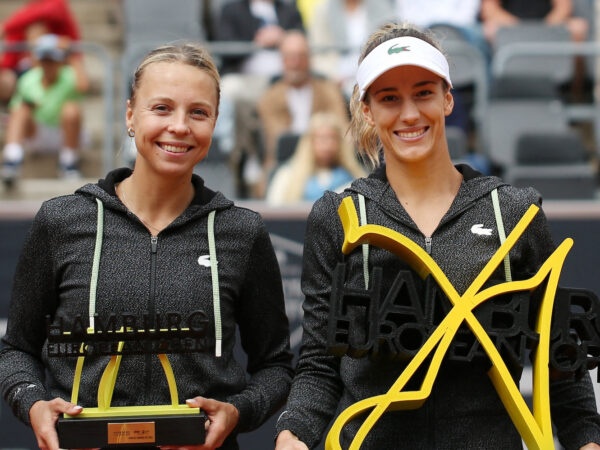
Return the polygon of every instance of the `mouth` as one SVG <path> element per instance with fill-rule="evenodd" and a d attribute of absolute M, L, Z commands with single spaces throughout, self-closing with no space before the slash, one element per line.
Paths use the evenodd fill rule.
<path fill-rule="evenodd" d="M 159 147 L 163 150 L 170 153 L 184 153 L 190 150 L 192 147 L 187 145 L 181 144 L 176 144 L 158 143 Z"/>
<path fill-rule="evenodd" d="M 407 140 L 414 140 L 419 138 L 422 136 L 427 132 L 429 128 L 427 127 L 422 127 L 422 128 L 400 131 L 396 131 L 395 133 L 399 138 Z"/>

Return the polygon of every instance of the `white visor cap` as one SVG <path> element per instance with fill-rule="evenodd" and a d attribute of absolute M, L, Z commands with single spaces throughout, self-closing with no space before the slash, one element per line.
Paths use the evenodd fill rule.
<path fill-rule="evenodd" d="M 356 76 L 360 94 L 359 100 L 363 100 L 367 90 L 378 77 L 392 68 L 409 65 L 421 67 L 434 73 L 444 79 L 452 87 L 447 59 L 437 48 L 421 39 L 408 36 L 403 36 L 386 41 L 379 45 L 368 54 L 359 65 Z"/>

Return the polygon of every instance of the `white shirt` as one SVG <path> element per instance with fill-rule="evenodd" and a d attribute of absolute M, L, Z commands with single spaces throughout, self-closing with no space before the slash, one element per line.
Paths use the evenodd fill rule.
<path fill-rule="evenodd" d="M 406 21 L 422 28 L 426 28 L 434 24 L 448 24 L 460 27 L 469 27 L 476 24 L 480 7 L 481 0 L 396 0 L 396 16 L 402 21 Z"/>

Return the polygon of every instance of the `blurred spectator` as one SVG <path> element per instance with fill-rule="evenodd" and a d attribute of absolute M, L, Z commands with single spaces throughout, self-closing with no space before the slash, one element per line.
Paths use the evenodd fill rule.
<path fill-rule="evenodd" d="M 347 123 L 334 114 L 327 112 L 313 114 L 307 131 L 301 136 L 295 151 L 291 158 L 276 170 L 269 185 L 266 198 L 267 202 L 274 205 L 279 205 L 302 201 L 314 201 L 321 197 L 325 190 L 339 191 L 346 187 L 354 179 L 365 175 L 365 171 L 358 161 L 354 147 L 346 135 Z"/>
<path fill-rule="evenodd" d="M 483 34 L 479 17 L 481 5 L 481 0 L 423 0 L 416 2 L 409 0 L 393 0 L 395 4 L 395 14 L 400 20 L 408 22 L 421 28 L 429 28 L 440 25 L 453 28 L 468 42 L 476 47 L 489 58 L 489 48 Z"/>
<path fill-rule="evenodd" d="M 573 16 L 574 7 L 573 0 L 481 0 L 481 17 L 483 24 L 484 35 L 493 48 L 496 33 L 499 28 L 513 26 L 523 21 L 542 21 L 550 26 L 565 26 L 569 32 L 573 42 L 583 42 L 588 39 L 589 27 L 588 18 Z M 573 77 L 570 83 L 571 94 L 576 98 L 580 98 L 584 94 L 586 77 L 585 57 L 577 55 L 574 59 L 574 68 Z"/>
<path fill-rule="evenodd" d="M 20 8 L 2 22 L 1 30 L 5 46 L 28 42 L 30 43 L 43 34 L 53 34 L 66 37 L 73 41 L 80 41 L 80 31 L 74 16 L 71 11 L 67 0 L 29 0 Z M 18 77 L 32 66 L 32 60 L 28 51 L 24 48 L 23 51 L 5 51 L 0 62 L 0 102 L 7 102 L 14 92 Z M 81 55 L 71 54 L 72 64 L 81 64 Z"/>
<path fill-rule="evenodd" d="M 355 77 L 360 49 L 370 33 L 385 22 L 393 18 L 391 11 L 389 0 L 322 0 L 315 8 L 314 15 L 308 31 L 309 41 L 313 51 L 312 66 L 315 71 L 337 81 L 340 85 L 347 99 L 350 98 L 355 82 Z M 319 48 L 328 48 L 328 51 L 320 51 Z"/>
<path fill-rule="evenodd" d="M 573 16 L 573 0 L 481 0 L 481 17 L 483 24 L 484 33 L 489 42 L 493 43 L 495 34 L 499 28 L 513 25 L 526 20 L 541 20 L 550 25 L 565 25 L 571 34 L 572 40 L 576 42 L 581 42 L 587 40 L 589 24 L 586 18 Z"/>
<path fill-rule="evenodd" d="M 264 138 L 264 144 L 263 171 L 261 180 L 257 185 L 256 196 L 261 197 L 265 195 L 264 183 L 274 167 L 276 160 L 276 146 L 277 140 L 282 133 L 291 132 L 298 134 L 302 134 L 307 130 L 309 121 L 312 115 L 320 111 L 330 111 L 336 115 L 342 120 L 348 122 L 348 110 L 347 103 L 338 85 L 333 81 L 313 74 L 311 70 L 309 45 L 305 34 L 299 31 L 289 31 L 280 44 L 280 51 L 283 62 L 283 70 L 281 78 L 270 86 L 259 99 L 257 107 Z"/>
<path fill-rule="evenodd" d="M 10 187 L 18 176 L 24 157 L 25 149 L 34 152 L 49 152 L 59 150 L 59 162 L 60 174 L 64 177 L 77 177 L 79 173 L 77 167 L 79 157 L 80 139 L 82 127 L 82 113 L 79 101 L 84 90 L 86 77 L 81 71 L 81 65 L 72 66 L 66 63 L 68 56 L 68 40 L 52 34 L 46 34 L 37 39 L 33 48 L 33 54 L 36 65 L 24 73 L 18 80 L 16 91 L 9 104 L 10 113 L 6 133 L 6 141 L 3 151 L 2 177 L 5 184 Z"/>
<path fill-rule="evenodd" d="M 246 167 L 257 167 L 255 164 L 245 162 L 247 155 L 256 155 L 259 151 L 260 144 L 255 104 L 268 85 L 272 77 L 281 73 L 282 65 L 278 47 L 287 29 L 303 29 L 302 18 L 294 2 L 282 0 L 233 0 L 223 4 L 215 32 L 216 40 L 245 43 L 249 46 L 240 50 L 239 54 L 230 54 L 222 56 L 220 65 L 221 81 L 221 108 L 215 131 L 215 137 L 223 152 L 230 153 L 233 166 L 240 172 Z M 242 174 L 238 183 L 238 195 L 242 198 L 247 196 Z M 249 169 L 249 173 L 258 171 Z"/>
<path fill-rule="evenodd" d="M 233 73 L 254 74 L 271 76 L 280 72 L 281 64 L 277 48 L 286 30 L 295 29 L 303 29 L 303 24 L 301 16 L 294 3 L 281 0 L 236 0 L 225 3 L 221 11 L 217 33 L 217 41 L 234 41 L 252 43 L 257 49 L 250 54 L 243 52 L 238 55 L 231 55 L 223 58 L 221 70 L 222 74 Z"/>

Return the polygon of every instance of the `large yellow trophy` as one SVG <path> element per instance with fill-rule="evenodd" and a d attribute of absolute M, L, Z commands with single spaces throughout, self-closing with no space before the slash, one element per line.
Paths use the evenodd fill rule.
<path fill-rule="evenodd" d="M 554 296 L 564 261 L 573 243 L 571 239 L 564 240 L 533 277 L 527 280 L 511 281 L 483 289 L 484 284 L 503 260 L 540 209 L 532 205 L 463 295 L 459 295 L 439 266 L 422 248 L 403 235 L 385 227 L 371 224 L 360 225 L 352 198 L 346 197 L 338 209 L 346 237 L 341 251 L 347 254 L 359 245 L 368 243 L 388 250 L 403 258 L 422 278 L 432 276 L 453 305 L 451 310 L 428 338 L 387 393 L 362 400 L 345 409 L 337 418 L 327 436 L 325 446 L 327 450 L 341 450 L 340 435 L 344 426 L 352 420 L 360 416 L 366 416 L 350 446 L 350 450 L 358 450 L 366 437 L 381 416 L 388 410 L 414 409 L 420 407 L 428 398 L 444 356 L 461 324 L 465 322 L 479 341 L 492 362 L 489 375 L 519 433 L 529 449 L 545 450 L 554 449 L 549 396 L 549 359 L 550 333 Z M 493 297 L 518 291 L 532 291 L 545 280 L 547 281 L 535 331 L 539 334 L 539 345 L 533 365 L 533 413 L 528 407 L 505 362 L 486 331 L 473 313 L 474 308 Z M 404 391 L 405 386 L 427 360 L 429 365 L 420 388 L 413 391 Z"/>
<path fill-rule="evenodd" d="M 163 369 L 168 385 L 171 400 L 171 404 L 144 406 L 111 406 L 112 397 L 122 357 L 124 341 L 118 341 L 116 354 L 112 355 L 102 375 L 97 392 L 97 407 L 85 407 L 81 414 L 74 416 L 65 415 L 58 420 L 57 429 L 61 448 L 87 448 L 108 446 L 112 448 L 129 447 L 142 444 L 151 445 L 199 445 L 204 443 L 206 415 L 198 408 L 192 408 L 180 403 L 175 378 L 167 354 L 163 353 L 157 354 Z M 77 359 L 72 390 L 71 402 L 78 405 L 78 394 L 85 356 L 81 355 Z M 173 334 L 168 330 L 160 330 L 152 333 L 156 336 Z M 127 336 L 130 340 L 135 333 L 124 333 L 122 329 L 113 334 Z M 86 344 L 81 342 L 80 353 L 84 353 Z M 92 327 L 87 333 L 91 336 L 95 334 Z"/>

